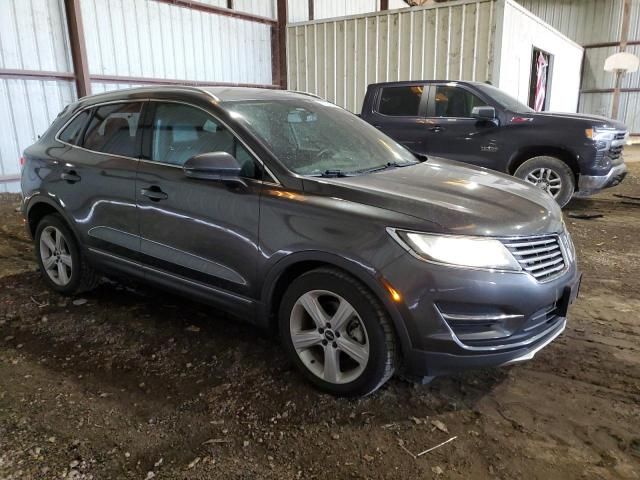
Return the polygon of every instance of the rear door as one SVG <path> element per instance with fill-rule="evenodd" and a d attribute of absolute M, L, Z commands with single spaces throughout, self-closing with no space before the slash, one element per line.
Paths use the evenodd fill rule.
<path fill-rule="evenodd" d="M 147 274 L 160 281 L 178 282 L 191 288 L 210 291 L 210 299 L 222 302 L 241 303 L 252 294 L 258 250 L 259 203 L 262 186 L 260 165 L 243 145 L 223 124 L 209 113 L 195 106 L 180 103 L 152 101 L 145 121 L 144 156 L 138 171 L 137 200 L 140 213 L 141 259 L 151 268 Z M 242 174 L 247 186 L 229 185 L 217 181 L 189 178 L 184 175 L 182 166 L 189 159 L 197 154 L 224 151 L 233 155 L 242 165 Z"/>
<path fill-rule="evenodd" d="M 428 154 L 439 156 L 490 168 L 498 168 L 500 162 L 498 154 L 498 136 L 499 129 L 494 123 L 484 120 L 479 120 L 471 116 L 472 109 L 477 106 L 485 106 L 489 104 L 476 93 L 462 85 L 453 83 L 444 83 L 430 85 L 429 99 L 426 116 L 427 125 L 424 131 L 426 150 Z"/>
<path fill-rule="evenodd" d="M 370 123 L 412 151 L 421 154 L 425 153 L 424 134 L 425 127 L 426 97 L 426 87 L 422 84 L 417 84 L 396 86 L 392 85 L 380 87 L 372 103 L 372 111 L 370 115 Z"/>
<path fill-rule="evenodd" d="M 60 164 L 60 179 L 50 187 L 50 193 L 58 197 L 65 210 L 72 218 L 84 244 L 98 255 L 115 255 L 131 259 L 136 257 L 139 249 L 138 222 L 135 200 L 135 185 L 141 137 L 139 126 L 142 118 L 143 102 L 118 102 L 95 106 L 79 113 L 59 133 L 58 140 L 68 145 L 68 149 L 62 156 Z"/>

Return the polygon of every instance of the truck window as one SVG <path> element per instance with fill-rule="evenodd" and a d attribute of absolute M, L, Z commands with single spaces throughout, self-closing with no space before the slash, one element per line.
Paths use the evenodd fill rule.
<path fill-rule="evenodd" d="M 435 117 L 442 117 L 470 118 L 472 109 L 477 106 L 486 106 L 486 103 L 470 92 L 462 88 L 451 86 L 437 86 L 435 94 Z"/>
<path fill-rule="evenodd" d="M 424 87 L 416 85 L 417 86 L 383 87 L 378 108 L 378 112 L 385 115 L 396 116 L 418 116 Z"/>

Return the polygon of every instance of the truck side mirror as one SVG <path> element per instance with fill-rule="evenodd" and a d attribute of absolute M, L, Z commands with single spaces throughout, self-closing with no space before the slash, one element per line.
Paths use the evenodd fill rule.
<path fill-rule="evenodd" d="M 471 116 L 479 120 L 483 120 L 492 121 L 496 119 L 496 112 L 494 107 L 488 106 L 477 106 L 472 108 Z"/>

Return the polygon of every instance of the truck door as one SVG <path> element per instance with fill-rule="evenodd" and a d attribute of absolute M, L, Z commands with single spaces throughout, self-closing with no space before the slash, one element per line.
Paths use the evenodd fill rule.
<path fill-rule="evenodd" d="M 426 153 L 494 169 L 500 169 L 501 165 L 498 138 L 499 127 L 491 121 L 475 119 L 471 116 L 472 108 L 489 105 L 475 93 L 463 86 L 453 83 L 434 84 L 430 86 L 424 132 L 424 140 Z"/>
<path fill-rule="evenodd" d="M 367 121 L 412 151 L 417 153 L 424 154 L 424 127 L 427 98 L 425 84 L 405 84 L 399 85 L 382 86 L 378 91 L 370 106 L 372 112 L 367 112 Z"/>

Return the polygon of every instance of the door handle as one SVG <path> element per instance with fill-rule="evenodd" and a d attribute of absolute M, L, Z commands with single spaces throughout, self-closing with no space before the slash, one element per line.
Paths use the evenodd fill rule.
<path fill-rule="evenodd" d="M 158 201 L 167 199 L 168 195 L 164 192 L 157 186 L 152 186 L 147 189 L 141 189 L 141 194 L 147 197 L 153 201 Z"/>
<path fill-rule="evenodd" d="M 66 181 L 71 184 L 78 182 L 82 179 L 81 178 L 74 170 L 72 170 L 65 172 L 61 173 L 60 178 Z"/>
<path fill-rule="evenodd" d="M 435 126 L 428 129 L 429 131 L 437 133 L 443 131 L 444 129 L 443 127 L 439 126 Z"/>

